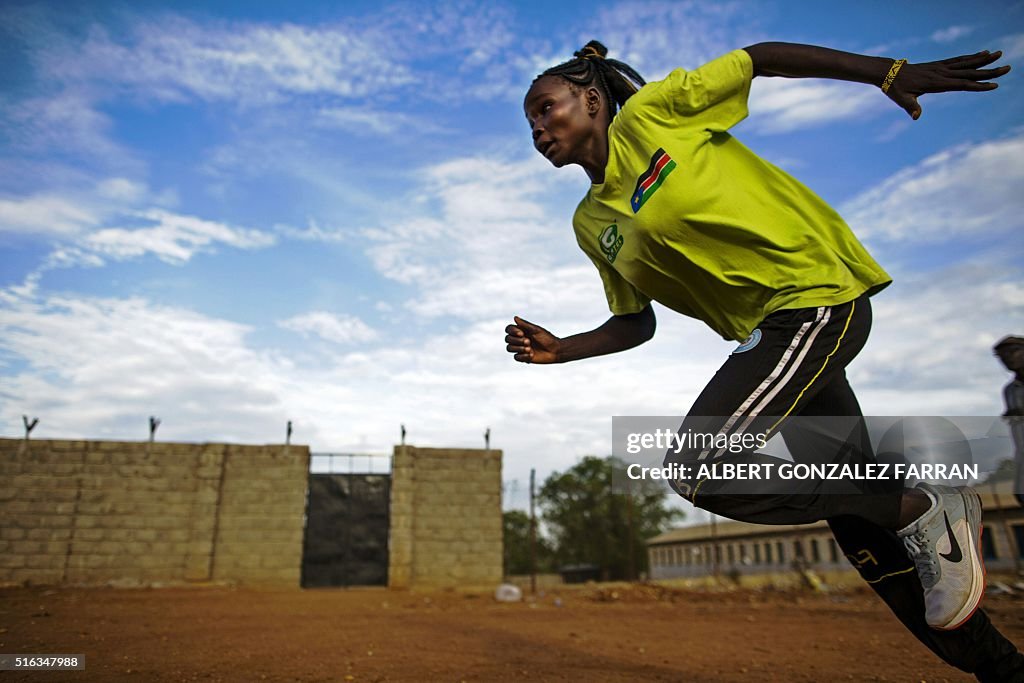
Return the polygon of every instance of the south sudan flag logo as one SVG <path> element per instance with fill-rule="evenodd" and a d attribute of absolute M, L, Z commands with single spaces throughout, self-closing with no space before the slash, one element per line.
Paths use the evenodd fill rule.
<path fill-rule="evenodd" d="M 650 165 L 645 173 L 639 177 L 635 190 L 631 198 L 631 207 L 636 214 L 640 209 L 658 189 L 667 177 L 676 167 L 676 162 L 660 147 L 652 157 Z"/>

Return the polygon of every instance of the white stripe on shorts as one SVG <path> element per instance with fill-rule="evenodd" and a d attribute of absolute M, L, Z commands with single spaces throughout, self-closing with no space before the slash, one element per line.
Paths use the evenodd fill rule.
<path fill-rule="evenodd" d="M 746 412 L 755 401 L 779 378 L 809 329 L 814 327 L 807 344 L 796 360 L 793 367 L 783 380 L 782 385 L 789 381 L 795 371 L 795 367 L 802 361 L 810 344 L 827 321 L 829 317 L 829 308 L 819 307 L 814 321 L 802 324 L 776 366 L 756 389 L 743 401 L 739 407 L 726 422 L 716 435 L 715 442 L 719 441 L 720 436 L 727 435 L 735 424 Z M 698 460 L 704 460 L 709 454 L 712 448 L 707 448 L 699 455 Z M 764 409 L 765 403 L 761 402 L 750 417 L 756 417 L 758 411 Z M 724 446 L 718 450 L 714 457 L 719 457 L 726 451 Z M 777 394 L 778 386 L 771 396 Z M 749 419 L 744 425 L 749 424 Z"/>

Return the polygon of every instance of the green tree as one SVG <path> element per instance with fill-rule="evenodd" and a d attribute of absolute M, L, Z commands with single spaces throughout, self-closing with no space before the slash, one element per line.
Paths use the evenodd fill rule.
<path fill-rule="evenodd" d="M 564 473 L 555 472 L 546 479 L 538 495 L 545 526 L 550 532 L 556 561 L 558 565 L 591 564 L 598 565 L 604 579 L 633 579 L 647 568 L 646 540 L 664 531 L 669 524 L 682 518 L 682 510 L 666 507 L 664 492 L 639 489 L 630 495 L 613 493 L 612 480 L 615 459 L 588 456 Z"/>
<path fill-rule="evenodd" d="M 503 512 L 504 567 L 505 576 L 530 574 L 530 522 L 529 515 L 521 510 L 511 510 Z M 536 534 L 535 549 L 536 572 L 543 573 L 553 571 L 552 553 L 550 545 L 538 529 Z"/>
<path fill-rule="evenodd" d="M 1007 481 L 1013 481 L 1016 471 L 1015 461 L 1010 458 L 999 461 L 997 466 L 984 481 L 984 483 L 993 483 Z"/>

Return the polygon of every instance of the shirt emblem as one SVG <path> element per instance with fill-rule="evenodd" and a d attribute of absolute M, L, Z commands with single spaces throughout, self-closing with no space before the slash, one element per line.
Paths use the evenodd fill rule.
<path fill-rule="evenodd" d="M 613 223 L 605 228 L 599 238 L 599 244 L 601 249 L 609 263 L 613 263 L 624 242 L 624 237 L 619 234 L 617 224 Z"/>
<path fill-rule="evenodd" d="M 634 213 L 638 212 L 642 207 L 659 188 L 667 177 L 676 167 L 676 162 L 660 147 L 653 155 L 647 171 L 639 177 L 630 203 Z"/>
<path fill-rule="evenodd" d="M 758 328 L 753 331 L 733 352 L 733 354 L 743 353 L 752 349 L 759 344 L 762 337 L 762 331 Z"/>

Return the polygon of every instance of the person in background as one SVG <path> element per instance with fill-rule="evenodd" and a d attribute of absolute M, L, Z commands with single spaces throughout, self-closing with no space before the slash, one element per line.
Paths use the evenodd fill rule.
<path fill-rule="evenodd" d="M 1019 503 L 1024 507 L 1024 336 L 1007 336 L 996 344 L 994 348 L 995 354 L 1009 371 L 1014 373 L 1014 377 L 1004 388 L 1003 393 L 1006 410 L 1004 414 L 1008 421 L 1015 449 L 1015 467 L 1016 471 L 1014 493 Z"/>

